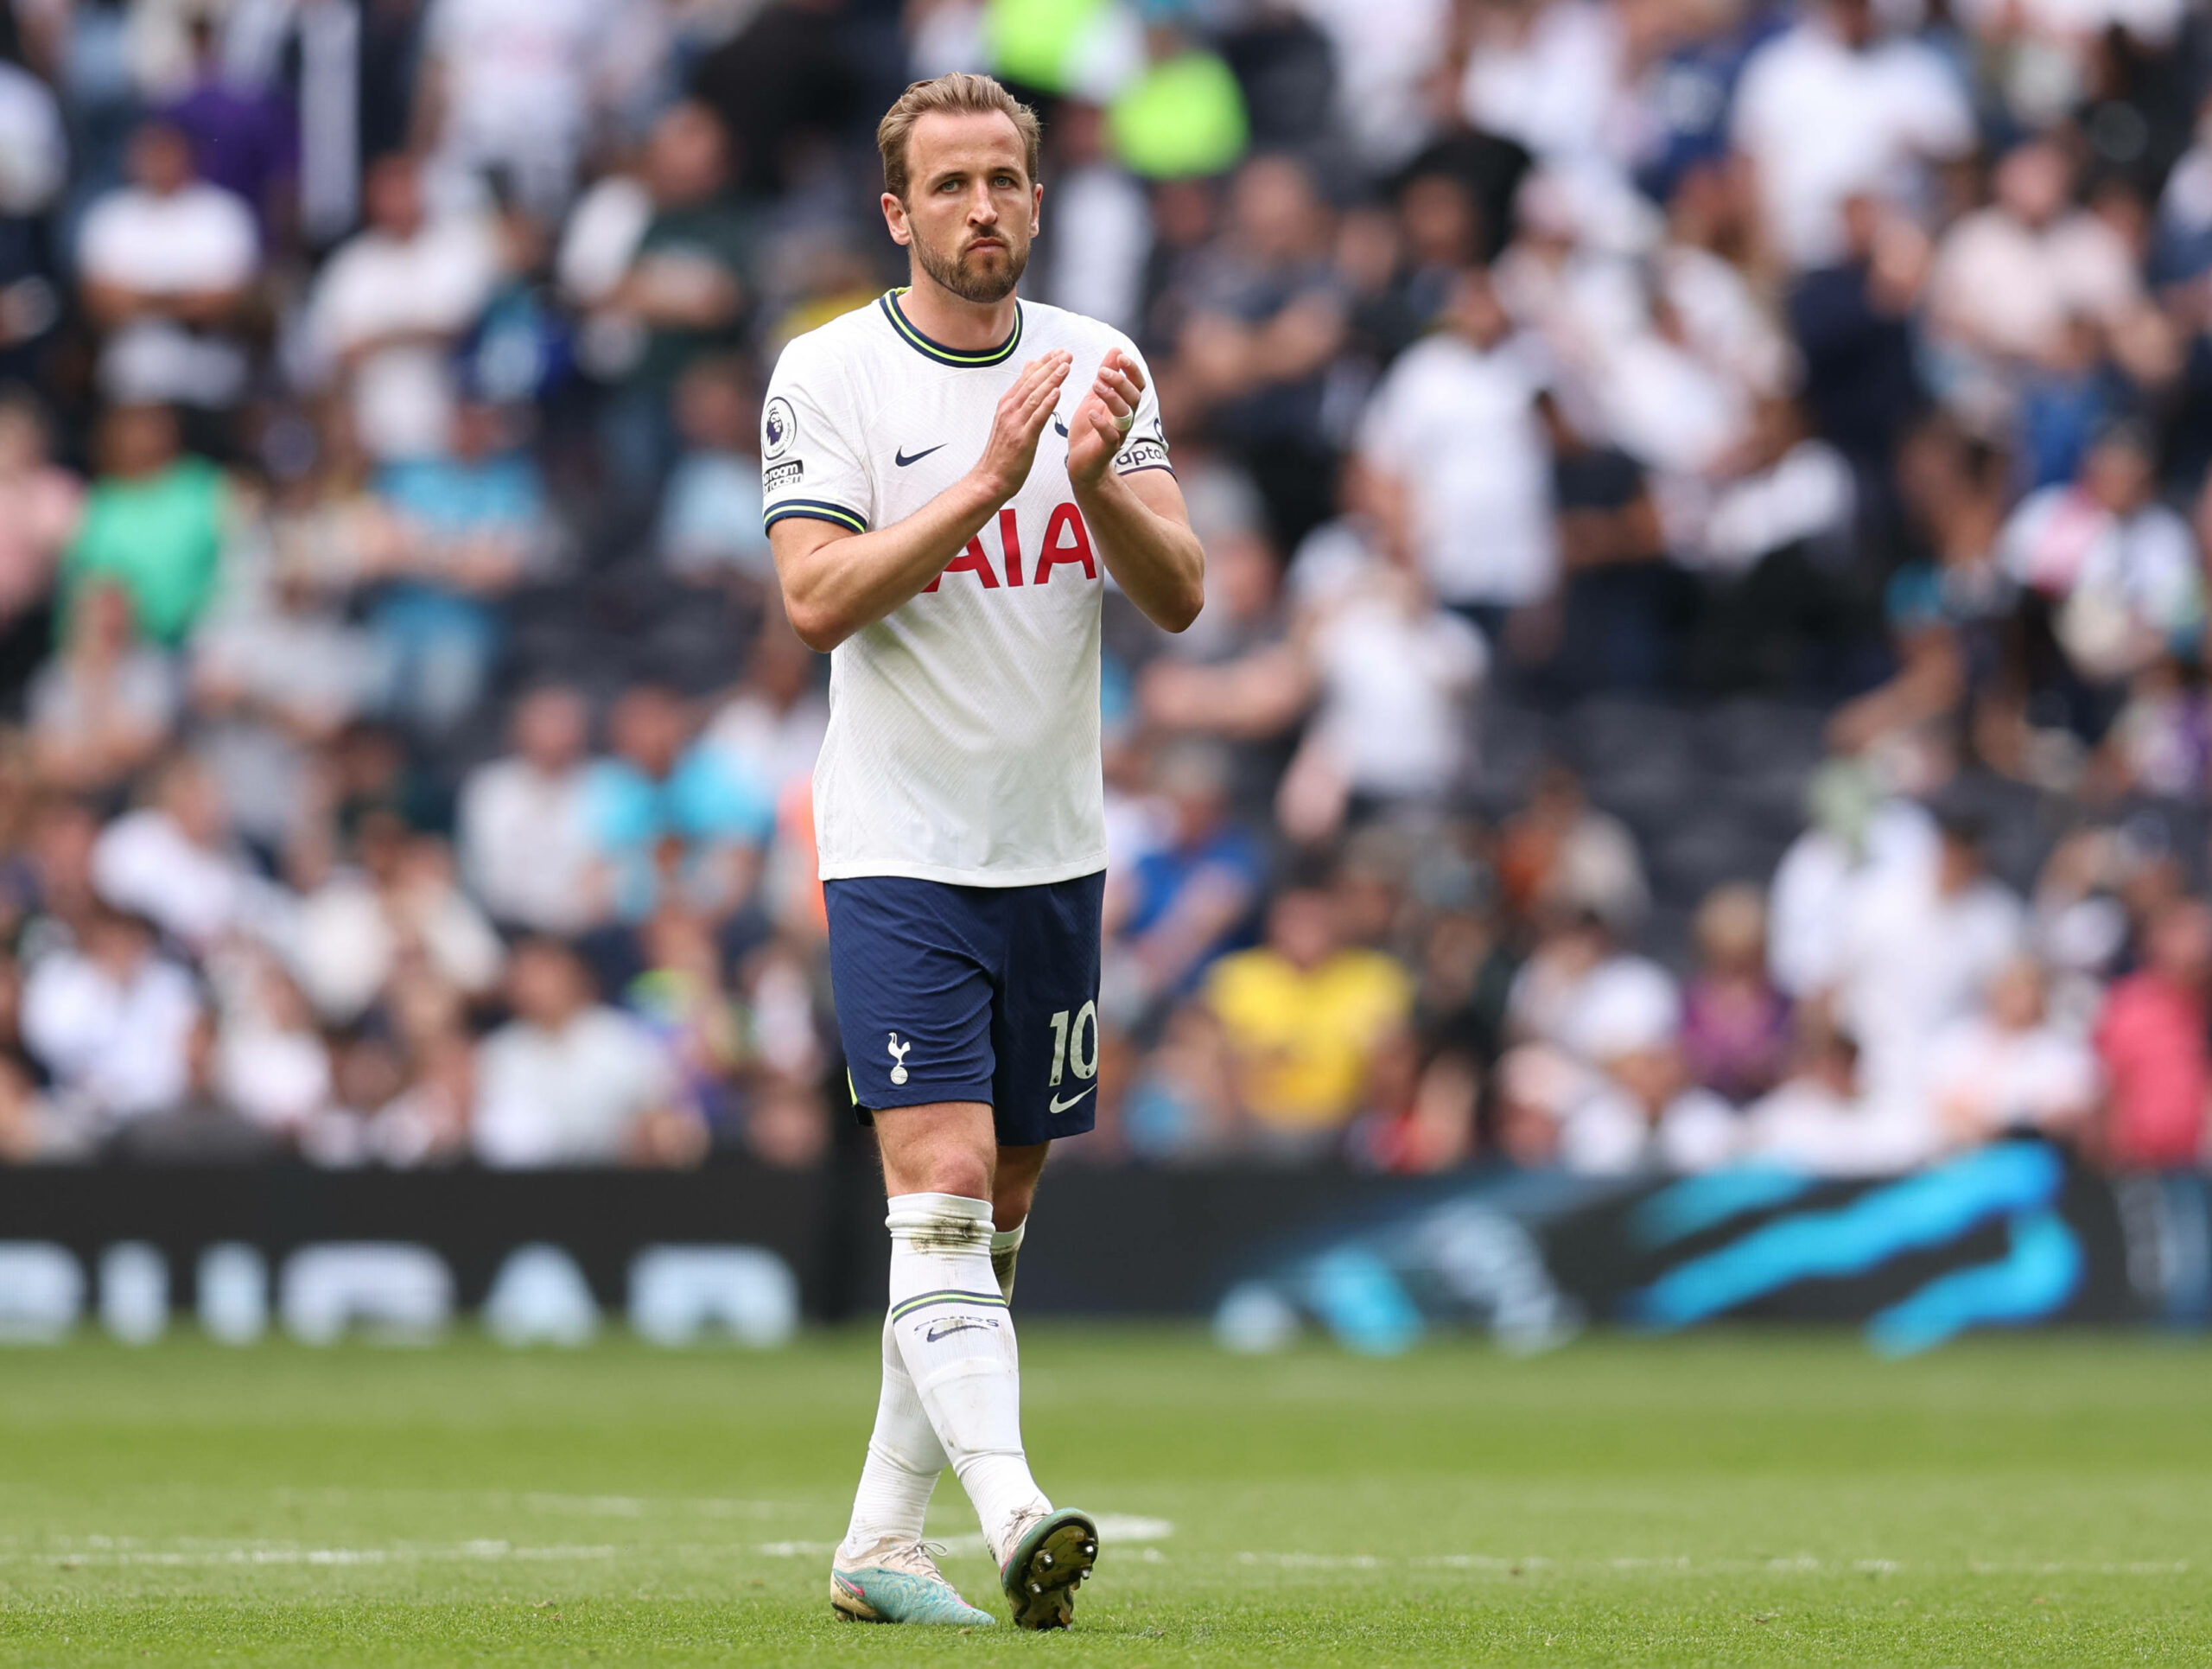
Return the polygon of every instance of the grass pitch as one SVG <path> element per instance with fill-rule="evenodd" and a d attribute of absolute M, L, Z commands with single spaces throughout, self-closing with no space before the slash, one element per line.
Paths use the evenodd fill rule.
<path fill-rule="evenodd" d="M 1665 1341 L 1595 1341 L 1520 1362 L 1475 1345 L 1439 1345 L 1393 1362 L 1355 1360 L 1321 1346 L 1263 1360 L 1226 1358 L 1195 1333 L 1031 1327 L 1022 1335 L 1030 1449 L 1054 1499 L 1119 1518 L 1069 1636 L 868 1628 L 831 1621 L 824 1585 L 874 1400 L 876 1329 L 812 1340 L 782 1354 L 663 1354 L 619 1342 L 575 1354 L 511 1354 L 467 1340 L 432 1351 L 220 1349 L 187 1337 L 136 1353 L 99 1341 L 0 1354 L 0 1662 L 16 1664 L 1098 1663 L 1119 1666 L 1464 1663 L 2094 1664 L 2212 1662 L 2212 1349 L 2154 1339 L 2084 1336 L 1980 1340 L 1907 1364 L 1878 1362 L 1847 1336 L 1713 1335 Z M 964 1499 L 948 1479 L 931 1516 L 968 1597 L 1004 1613 Z"/>

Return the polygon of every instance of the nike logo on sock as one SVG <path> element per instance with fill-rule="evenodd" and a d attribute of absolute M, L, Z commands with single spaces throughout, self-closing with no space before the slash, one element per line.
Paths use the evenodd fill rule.
<path fill-rule="evenodd" d="M 1049 1104 L 1051 1113 L 1057 1115 L 1068 1111 L 1093 1092 L 1096 1087 L 1095 1084 L 1064 1100 L 1055 1094 Z"/>
<path fill-rule="evenodd" d="M 925 1333 L 925 1342 L 934 1342 L 943 1338 L 964 1330 L 995 1329 L 996 1323 L 987 1320 L 967 1318 L 957 1318 L 948 1322 L 934 1325 Z"/>
<path fill-rule="evenodd" d="M 948 443 L 942 443 L 909 455 L 901 449 L 894 452 L 894 462 L 897 466 L 902 468 L 907 467 L 930 455 Z"/>

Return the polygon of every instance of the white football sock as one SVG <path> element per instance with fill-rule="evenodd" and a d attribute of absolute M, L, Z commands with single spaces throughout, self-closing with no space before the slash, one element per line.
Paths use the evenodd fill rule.
<path fill-rule="evenodd" d="M 890 1317 L 898 1347 L 938 1438 L 973 1503 L 995 1559 L 1004 1561 L 1006 1533 L 1018 1515 L 1051 1508 L 1027 1468 L 1020 1437 L 1018 1365 L 1010 1312 L 997 1287 L 991 1266 L 992 1209 L 988 1201 L 939 1193 L 892 1197 L 886 1222 L 892 1237 Z"/>
<path fill-rule="evenodd" d="M 928 1501 L 947 1460 L 902 1360 L 887 1315 L 882 1330 L 881 1386 L 879 1407 L 846 1536 L 838 1551 L 837 1564 L 850 1569 L 887 1545 L 903 1545 L 923 1540 Z"/>
<path fill-rule="evenodd" d="M 991 1237 L 990 1256 L 993 1272 L 1001 1295 L 1010 1306 L 1013 1296 L 1018 1254 L 1026 1233 L 1026 1217 L 1023 1222 L 1008 1230 L 995 1231 Z"/>

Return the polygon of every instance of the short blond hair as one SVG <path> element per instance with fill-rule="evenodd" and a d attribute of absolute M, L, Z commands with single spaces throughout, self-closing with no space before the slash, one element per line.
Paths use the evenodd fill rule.
<path fill-rule="evenodd" d="M 877 137 L 887 190 L 904 202 L 909 188 L 908 151 L 912 131 L 919 117 L 931 113 L 1001 113 L 1013 123 L 1025 146 L 1027 175 L 1033 185 L 1038 178 L 1042 127 L 1035 111 L 1018 100 L 1001 83 L 988 75 L 957 72 L 910 85 L 889 109 L 879 124 Z"/>

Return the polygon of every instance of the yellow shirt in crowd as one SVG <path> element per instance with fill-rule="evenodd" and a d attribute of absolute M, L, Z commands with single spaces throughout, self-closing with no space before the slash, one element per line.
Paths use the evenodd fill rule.
<path fill-rule="evenodd" d="M 1247 1110 L 1262 1123 L 1286 1131 L 1318 1130 L 1340 1124 L 1359 1111 L 1370 1055 L 1378 1042 L 1408 1018 L 1414 994 L 1410 976 L 1393 958 L 1373 951 L 1342 950 L 1307 972 L 1272 950 L 1259 948 L 1224 957 L 1209 974 L 1205 993 L 1241 1062 Z"/>

